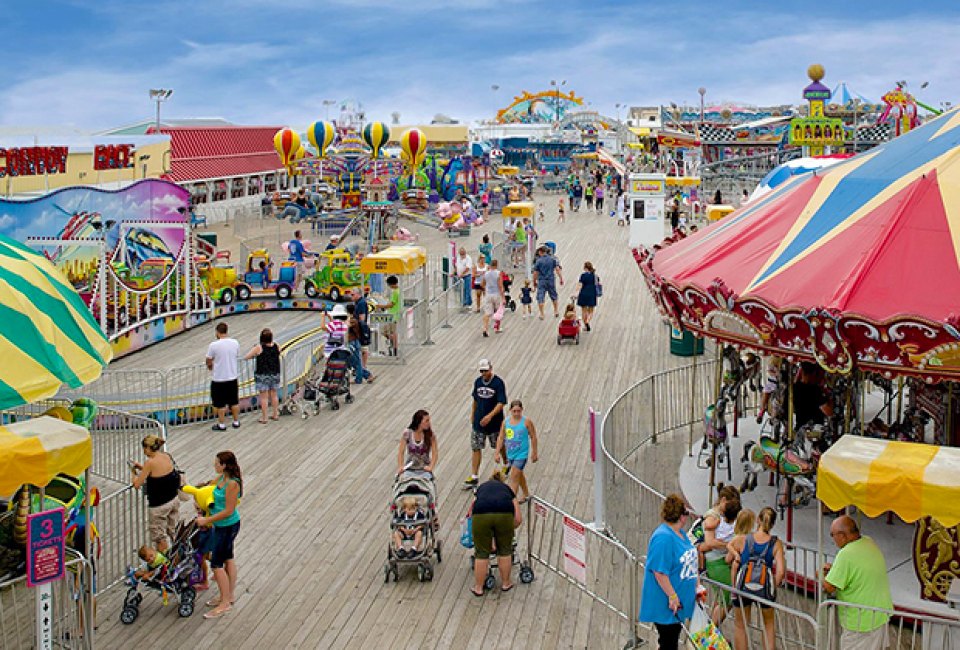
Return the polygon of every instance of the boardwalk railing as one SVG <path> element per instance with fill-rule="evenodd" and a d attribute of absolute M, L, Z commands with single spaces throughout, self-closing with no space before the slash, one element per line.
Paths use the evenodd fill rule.
<path fill-rule="evenodd" d="M 209 397 L 210 374 L 205 365 L 198 364 L 165 370 L 105 370 L 99 379 L 77 390 L 62 390 L 58 397 L 67 400 L 82 396 L 94 399 L 103 407 L 121 409 L 125 413 L 147 416 L 169 425 L 182 425 L 213 418 L 214 414 Z M 321 359 L 325 332 L 319 329 L 309 332 L 293 342 L 281 347 L 281 399 L 299 383 Z M 241 412 L 259 409 L 258 397 L 253 376 L 254 360 L 241 360 L 238 365 L 239 374 L 238 379 Z"/>
<path fill-rule="evenodd" d="M 36 588 L 27 587 L 25 575 L 0 583 L 0 650 L 17 650 L 36 647 L 54 647 L 67 650 L 87 650 L 93 648 L 93 611 L 90 586 L 93 581 L 90 562 L 68 548 L 66 558 L 64 577 L 52 584 L 52 601 L 48 613 L 50 625 L 50 645 L 36 646 L 38 630 Z"/>
<path fill-rule="evenodd" d="M 822 602 L 817 612 L 819 631 L 818 649 L 827 650 L 842 650 L 849 645 L 843 638 L 844 630 L 840 620 L 844 619 L 859 627 L 862 622 L 866 628 L 875 627 L 875 616 L 889 617 L 889 623 L 882 625 L 886 639 L 879 647 L 885 650 L 917 649 L 932 650 L 960 650 L 960 619 L 912 612 L 908 614 L 863 606 L 852 606 L 832 600 Z"/>
<path fill-rule="evenodd" d="M 641 569 L 637 558 L 623 545 L 555 506 L 533 495 L 529 500 L 526 512 L 527 558 L 532 568 L 541 567 L 564 579 L 602 608 L 599 619 L 592 611 L 587 647 L 616 647 L 635 648 L 641 646 L 641 636 L 648 628 L 637 623 L 640 603 Z"/>

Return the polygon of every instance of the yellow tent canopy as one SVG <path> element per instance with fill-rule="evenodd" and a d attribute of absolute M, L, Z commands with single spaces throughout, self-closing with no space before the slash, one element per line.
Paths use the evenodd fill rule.
<path fill-rule="evenodd" d="M 0 495 L 11 495 L 24 483 L 45 487 L 59 472 L 78 477 L 92 464 L 92 442 L 88 429 L 53 417 L 43 416 L 0 427 Z"/>
<path fill-rule="evenodd" d="M 503 207 L 502 212 L 502 216 L 505 218 L 533 218 L 535 214 L 536 206 L 534 202 L 527 201 L 525 202 L 512 202 Z"/>
<path fill-rule="evenodd" d="M 426 265 L 427 258 L 425 248 L 417 246 L 392 246 L 382 251 L 364 257 L 360 263 L 360 272 L 366 274 L 379 273 L 397 275 L 407 275 Z"/>
<path fill-rule="evenodd" d="M 629 131 L 635 135 L 639 137 L 649 137 L 651 133 L 650 128 L 646 127 L 628 127 Z"/>
<path fill-rule="evenodd" d="M 698 186 L 700 183 L 700 177 L 680 177 L 668 176 L 665 183 L 669 186 Z"/>
<path fill-rule="evenodd" d="M 519 167 L 513 166 L 505 166 L 501 165 L 496 171 L 496 173 L 502 176 L 510 176 L 519 174 L 520 170 Z"/>
<path fill-rule="evenodd" d="M 960 524 L 960 449 L 917 443 L 887 441 L 845 434 L 821 458 L 818 471 L 817 496 L 830 510 L 838 510 L 847 506 L 855 506 L 869 517 L 876 517 L 887 511 L 893 511 L 906 522 L 913 522 L 924 516 L 931 516 L 947 528 Z"/>

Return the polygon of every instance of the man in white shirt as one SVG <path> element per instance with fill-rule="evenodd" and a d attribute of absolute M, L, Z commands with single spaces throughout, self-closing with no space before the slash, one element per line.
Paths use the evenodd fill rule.
<path fill-rule="evenodd" d="M 239 344 L 237 340 L 227 336 L 228 328 L 226 322 L 219 322 L 216 327 L 216 340 L 209 345 L 206 357 L 207 368 L 212 371 L 210 392 L 212 404 L 217 415 L 218 423 L 212 426 L 214 431 L 226 431 L 225 419 L 227 407 L 230 407 L 233 418 L 232 426 L 236 429 L 240 427 L 239 416 L 238 381 L 238 368 Z"/>
<path fill-rule="evenodd" d="M 467 253 L 465 247 L 461 246 L 459 249 L 459 255 L 456 261 L 456 272 L 462 284 L 462 308 L 469 309 L 472 305 L 472 288 L 473 280 L 472 276 L 473 268 L 473 260 Z"/>

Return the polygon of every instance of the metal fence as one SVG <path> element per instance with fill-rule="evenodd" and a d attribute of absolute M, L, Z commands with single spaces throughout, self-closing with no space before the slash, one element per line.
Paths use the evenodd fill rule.
<path fill-rule="evenodd" d="M 598 511 L 598 520 L 614 538 L 643 563 L 648 539 L 660 522 L 659 511 L 666 494 L 679 491 L 678 468 L 685 455 L 692 455 L 703 434 L 703 415 L 706 407 L 714 402 L 720 382 L 718 360 L 701 360 L 687 366 L 654 374 L 640 381 L 617 398 L 602 419 L 599 438 L 601 452 L 597 456 L 601 506 Z M 797 649 L 822 648 L 841 648 L 840 629 L 836 624 L 836 605 L 825 603 L 818 607 L 819 585 L 816 580 L 817 570 L 831 555 L 800 545 L 784 542 L 787 579 L 778 591 L 776 603 L 768 603 L 774 611 L 776 647 Z M 922 612 L 907 615 L 890 612 L 896 617 L 889 627 L 888 644 L 884 648 L 960 648 L 960 620 L 945 618 Z M 735 609 L 727 616 L 736 617 L 746 613 L 749 620 L 745 648 L 763 648 L 763 626 L 758 613 Z M 736 590 L 706 578 L 701 578 L 709 588 L 711 608 L 719 599 L 737 595 Z M 750 394 L 740 408 L 745 413 L 757 407 Z M 729 620 L 725 629 L 729 637 L 734 626 Z"/>
<path fill-rule="evenodd" d="M 843 617 L 858 627 L 860 623 L 865 623 L 867 628 L 874 627 L 877 622 L 874 617 L 881 616 L 890 619 L 888 623 L 880 626 L 882 639 L 880 647 L 884 650 L 960 650 L 960 619 L 912 612 L 905 613 L 862 606 L 852 606 L 832 600 L 822 602 L 817 612 L 819 631 L 818 648 L 825 650 L 843 650 L 851 644 L 844 637 L 844 626 L 840 624 Z"/>
<path fill-rule="evenodd" d="M 527 559 L 535 572 L 541 567 L 562 578 L 592 600 L 594 605 L 590 611 L 588 647 L 639 647 L 649 628 L 638 623 L 642 569 L 636 557 L 622 544 L 542 499 L 532 495 L 526 511 Z"/>
<path fill-rule="evenodd" d="M 94 399 L 101 406 L 155 419 L 167 425 L 182 425 L 210 419 L 215 416 L 209 398 L 210 375 L 205 365 L 198 364 L 165 370 L 105 370 L 100 378 L 77 390 L 62 390 L 58 397 L 71 399 L 82 396 Z M 326 334 L 324 330 L 316 329 L 281 347 L 281 398 L 294 388 L 320 358 Z M 241 412 L 259 409 L 258 397 L 253 376 L 254 360 L 241 360 L 238 364 L 238 380 Z"/>
<path fill-rule="evenodd" d="M 68 548 L 65 565 L 65 576 L 52 584 L 52 598 L 49 611 L 42 615 L 50 617 L 50 646 L 68 650 L 87 650 L 93 647 L 93 602 L 89 588 L 93 581 L 90 562 Z M 0 650 L 21 650 L 35 647 L 38 633 L 37 610 L 37 590 L 27 586 L 25 575 L 11 580 L 0 583 Z"/>

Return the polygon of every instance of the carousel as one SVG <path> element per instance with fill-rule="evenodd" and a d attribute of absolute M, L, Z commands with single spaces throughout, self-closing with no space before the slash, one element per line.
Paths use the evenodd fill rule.
<path fill-rule="evenodd" d="M 953 111 L 874 149 L 821 170 L 793 177 L 764 197 L 690 237 L 675 236 L 652 248 L 633 252 L 658 309 L 677 327 L 716 341 L 719 357 L 715 402 L 705 412 L 705 435 L 680 468 L 680 488 L 698 511 L 709 506 L 718 482 L 733 482 L 744 490 L 744 507 L 777 506 L 784 515 L 786 540 L 817 547 L 820 528 L 840 509 L 854 507 L 864 527 L 885 552 L 897 608 L 927 610 L 947 601 L 947 591 L 960 570 L 960 536 L 953 511 L 960 495 L 960 474 L 946 470 L 960 445 L 960 308 L 960 113 Z M 829 481 L 823 482 L 825 459 L 830 461 Z"/>

